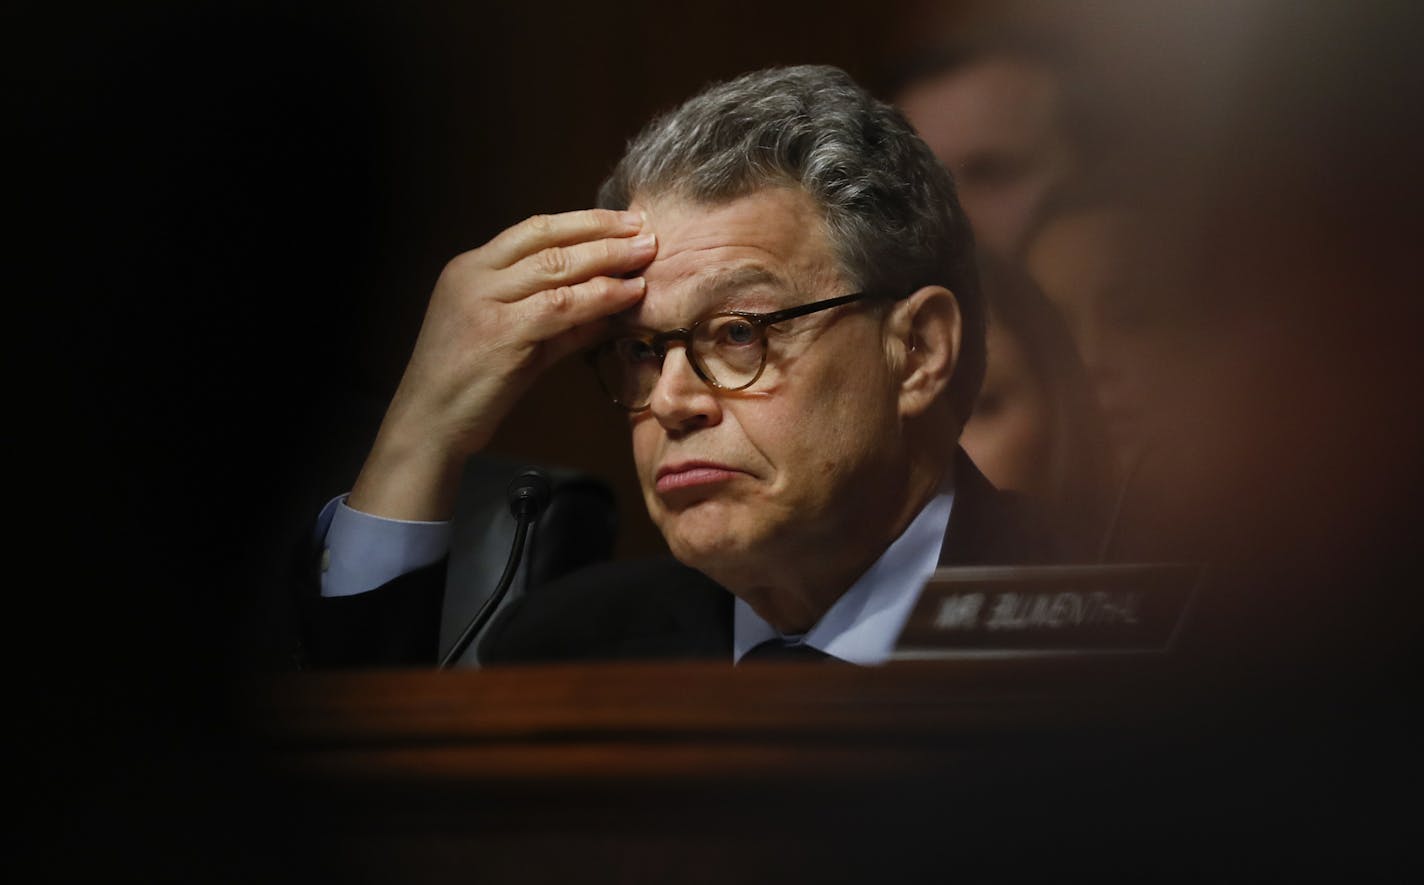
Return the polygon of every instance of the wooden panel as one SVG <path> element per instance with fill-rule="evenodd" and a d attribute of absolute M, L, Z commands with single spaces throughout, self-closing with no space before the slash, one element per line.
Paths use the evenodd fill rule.
<path fill-rule="evenodd" d="M 1179 727 L 1190 708 L 1168 661 L 1063 659 L 892 665 L 867 669 L 805 663 L 731 669 L 722 665 L 633 665 L 524 667 L 445 673 L 409 671 L 292 674 L 252 687 L 245 719 L 270 771 L 290 790 L 289 805 L 313 822 L 319 861 L 345 874 L 400 871 L 399 881 L 443 881 L 467 871 L 530 881 L 742 881 L 749 870 L 780 870 L 794 881 L 864 881 L 863 875 L 929 876 L 942 861 L 941 848 L 958 856 L 961 870 L 989 864 L 1022 827 L 1058 822 L 1033 840 L 1060 849 L 1084 833 L 1075 811 L 1112 828 L 1140 812 L 1121 792 L 1165 753 L 1191 739 Z M 1037 856 L 1008 852 L 1005 869 L 1038 864 Z M 598 859 L 603 866 L 580 870 L 570 855 Z"/>

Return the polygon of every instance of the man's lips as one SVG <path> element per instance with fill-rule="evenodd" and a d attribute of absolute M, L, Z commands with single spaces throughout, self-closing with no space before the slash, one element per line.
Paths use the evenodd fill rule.
<path fill-rule="evenodd" d="M 687 461 L 664 465 L 655 474 L 655 486 L 658 493 L 662 494 L 724 482 L 744 473 L 726 465 L 708 461 Z"/>

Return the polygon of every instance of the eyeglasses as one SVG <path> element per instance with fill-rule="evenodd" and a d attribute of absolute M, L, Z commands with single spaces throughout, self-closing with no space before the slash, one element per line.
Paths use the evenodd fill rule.
<path fill-rule="evenodd" d="M 690 326 L 647 335 L 625 335 L 606 341 L 589 352 L 588 357 L 604 390 L 616 404 L 630 411 L 646 409 L 659 378 L 669 344 L 682 341 L 689 362 L 697 376 L 711 388 L 726 391 L 742 390 L 756 382 L 765 368 L 768 353 L 766 329 L 773 324 L 869 298 L 869 293 L 854 293 L 768 313 L 733 311 L 714 314 L 701 319 Z"/>

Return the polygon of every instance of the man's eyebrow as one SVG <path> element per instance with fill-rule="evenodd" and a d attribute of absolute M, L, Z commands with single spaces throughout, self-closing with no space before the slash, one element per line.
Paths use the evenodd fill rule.
<path fill-rule="evenodd" d="M 725 296 L 737 290 L 759 285 L 785 286 L 785 280 L 764 267 L 756 265 L 745 265 L 739 267 L 718 271 L 711 275 L 699 288 L 699 292 L 705 292 L 712 296 Z"/>
<path fill-rule="evenodd" d="M 747 309 L 747 305 L 738 303 L 738 295 L 749 289 L 758 288 L 779 292 L 790 291 L 792 287 L 785 278 L 764 267 L 755 265 L 745 265 L 714 272 L 698 283 L 693 301 L 688 305 L 689 321 L 711 312 L 734 309 Z M 782 305 L 770 303 L 760 305 L 760 309 L 773 310 Z"/>
<path fill-rule="evenodd" d="M 698 282 L 695 291 L 695 300 L 691 305 L 684 322 L 690 323 L 708 313 L 731 308 L 733 298 L 740 292 L 752 287 L 763 286 L 785 291 L 791 288 L 785 278 L 760 265 L 743 265 L 713 272 Z M 641 328 L 632 318 L 637 310 L 636 306 L 629 311 L 614 317 L 615 324 L 625 328 Z M 777 310 L 777 305 L 766 305 L 767 310 Z"/>

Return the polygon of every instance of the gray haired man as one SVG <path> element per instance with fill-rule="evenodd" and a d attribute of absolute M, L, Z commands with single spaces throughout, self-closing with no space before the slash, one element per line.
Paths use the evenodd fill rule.
<path fill-rule="evenodd" d="M 984 371 L 984 327 L 970 236 L 949 175 L 902 117 L 835 68 L 806 66 L 760 71 L 711 87 L 645 127 L 599 191 L 600 208 L 529 219 L 450 261 L 436 283 L 414 351 L 359 477 L 322 531 L 327 562 L 317 615 L 316 661 L 378 661 L 393 646 L 409 659 L 436 658 L 434 631 L 368 642 L 385 624 L 431 623 L 409 612 L 437 610 L 459 473 L 541 371 L 573 352 L 587 351 L 610 398 L 627 412 L 636 467 L 649 513 L 667 541 L 673 560 L 596 565 L 525 595 L 494 621 L 480 651 L 484 662 L 635 657 L 719 657 L 738 662 L 753 649 L 791 649 L 863 665 L 885 661 L 926 577 L 939 564 L 1023 561 L 1049 555 L 1018 505 L 992 489 L 956 445 Z"/>

